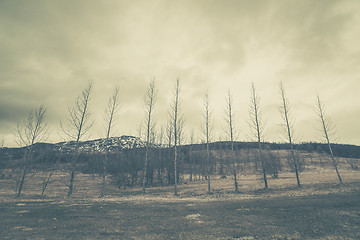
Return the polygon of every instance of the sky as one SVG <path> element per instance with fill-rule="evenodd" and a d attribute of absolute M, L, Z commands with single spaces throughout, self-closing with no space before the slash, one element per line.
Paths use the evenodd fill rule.
<path fill-rule="evenodd" d="M 180 78 L 182 111 L 185 118 L 185 140 L 189 141 L 190 132 L 194 129 L 196 142 L 204 138 L 202 130 L 204 95 L 208 90 L 213 119 L 213 140 L 227 140 L 225 115 L 227 91 L 232 91 L 238 141 L 253 141 L 249 126 L 250 87 L 253 81 L 260 97 L 265 140 L 272 142 L 286 142 L 282 129 L 283 122 L 279 110 L 281 103 L 278 83 L 282 81 L 290 104 L 296 142 L 322 141 L 320 127 L 316 112 L 316 92 L 326 104 L 326 113 L 335 125 L 336 131 L 334 135 L 336 142 L 360 145 L 360 103 L 359 99 L 360 85 L 360 2 L 356 0 L 335 1 L 331 0 L 301 1 L 275 0 L 271 1 L 211 0 L 185 0 L 181 1 L 159 0 L 130 1 L 114 0 L 99 1 L 65 0 L 57 1 L 35 0 L 1 0 L 0 5 L 0 138 L 7 147 L 16 146 L 15 133 L 16 125 L 32 110 L 43 104 L 47 107 L 47 121 L 49 129 L 48 142 L 56 142 L 67 140 L 58 123 L 65 120 L 77 97 L 90 81 L 95 81 L 89 106 L 95 122 L 87 138 L 94 139 L 105 136 L 104 109 L 116 85 L 120 88 L 120 107 L 114 135 L 137 135 L 144 118 L 144 96 L 150 81 L 155 78 L 158 95 L 154 117 L 158 129 L 166 124 L 176 79 Z"/>

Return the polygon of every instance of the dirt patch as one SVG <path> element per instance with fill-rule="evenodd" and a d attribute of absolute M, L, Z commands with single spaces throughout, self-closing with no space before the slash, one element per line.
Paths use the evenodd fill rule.
<path fill-rule="evenodd" d="M 185 218 L 188 220 L 198 223 L 203 223 L 205 222 L 199 219 L 201 219 L 201 215 L 199 214 L 189 214 L 191 215 L 187 215 Z"/>

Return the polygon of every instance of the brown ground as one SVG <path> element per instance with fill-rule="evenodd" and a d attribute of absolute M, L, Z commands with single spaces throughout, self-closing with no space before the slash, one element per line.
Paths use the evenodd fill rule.
<path fill-rule="evenodd" d="M 67 173 L 57 172 L 46 193 L 46 197 L 40 199 L 41 182 L 36 175 L 26 182 L 22 197 L 14 200 L 13 179 L 0 179 L 0 239 L 360 239 L 360 172 L 345 168 L 340 169 L 344 183 L 343 185 L 338 184 L 336 175 L 331 168 L 309 168 L 301 175 L 302 188 L 297 188 L 294 173 L 289 172 L 281 173 L 278 179 L 269 179 L 269 189 L 264 190 L 259 175 L 239 175 L 240 193 L 233 192 L 233 180 L 229 175 L 227 179 L 220 179 L 219 176 L 213 177 L 212 186 L 212 194 L 206 194 L 207 186 L 205 181 L 198 181 L 179 186 L 180 196 L 173 196 L 171 187 L 150 188 L 146 195 L 141 194 L 141 188 L 122 190 L 108 184 L 105 198 L 99 198 L 100 180 L 88 175 L 78 174 L 74 192 L 71 198 L 66 197 L 66 184 L 69 177 Z"/>

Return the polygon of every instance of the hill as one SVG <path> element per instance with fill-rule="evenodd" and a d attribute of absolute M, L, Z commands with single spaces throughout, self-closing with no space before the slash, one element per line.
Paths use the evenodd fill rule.
<path fill-rule="evenodd" d="M 107 150 L 114 152 L 118 152 L 127 149 L 145 148 L 146 143 L 137 137 L 131 136 L 122 136 L 120 137 L 112 137 L 107 140 L 103 138 L 85 141 L 79 143 L 79 150 L 83 153 L 101 153 Z M 34 148 L 38 151 L 64 153 L 72 153 L 75 149 L 75 141 L 68 141 L 66 142 L 61 142 L 53 144 L 51 143 L 35 143 Z M 335 156 L 347 158 L 360 158 L 360 146 L 345 144 L 332 144 L 332 148 Z M 296 150 L 321 153 L 329 153 L 328 145 L 321 143 L 309 142 L 307 143 L 294 144 Z M 21 157 L 26 147 L 18 148 L 5 148 L 0 148 L 0 159 L 18 158 Z M 264 147 L 270 150 L 284 150 L 289 149 L 289 145 L 286 143 L 272 143 L 264 142 Z M 246 149 L 253 149 L 258 147 L 257 142 L 235 142 L 234 145 L 235 150 Z M 210 143 L 211 150 L 225 150 L 230 148 L 230 142 L 224 141 Z M 194 144 L 190 145 L 184 145 L 179 147 L 186 151 L 191 147 L 192 150 L 198 150 L 205 149 L 205 144 Z M 159 145 L 152 144 L 152 147 L 159 147 Z"/>

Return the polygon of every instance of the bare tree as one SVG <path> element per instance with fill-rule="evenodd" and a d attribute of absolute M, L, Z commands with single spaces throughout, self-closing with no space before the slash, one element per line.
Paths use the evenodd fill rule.
<path fill-rule="evenodd" d="M 70 197 L 73 191 L 73 187 L 76 171 L 76 167 L 79 155 L 79 143 L 82 138 L 88 133 L 94 123 L 91 119 L 91 113 L 89 110 L 89 106 L 90 96 L 93 86 L 93 82 L 90 82 L 88 85 L 76 99 L 73 107 L 68 109 L 68 116 L 65 122 L 60 122 L 61 129 L 65 134 L 69 140 L 75 141 L 75 151 L 73 155 L 69 184 L 68 193 L 68 197 Z"/>
<path fill-rule="evenodd" d="M 22 121 L 17 124 L 16 134 L 17 133 L 16 140 L 19 145 L 25 147 L 25 152 L 20 167 L 22 168 L 19 175 L 17 179 L 16 198 L 20 197 L 26 177 L 28 173 L 33 156 L 33 148 L 35 143 L 42 141 L 47 137 L 47 125 L 45 119 L 46 113 L 46 109 L 43 105 L 38 108 L 29 112 L 28 116 Z"/>
<path fill-rule="evenodd" d="M 116 86 L 113 93 L 108 102 L 108 104 L 105 110 L 105 115 L 104 119 L 106 124 L 105 131 L 106 131 L 106 135 L 105 142 L 107 143 L 111 135 L 112 128 L 114 124 L 117 119 L 116 117 L 119 107 L 119 88 L 120 87 Z M 109 154 L 109 150 L 107 147 L 105 150 L 104 156 L 102 159 L 103 170 L 102 175 L 102 185 L 100 194 L 100 198 L 104 196 L 105 186 L 107 172 L 108 158 Z"/>
<path fill-rule="evenodd" d="M 177 156 L 177 147 L 179 140 L 178 141 L 179 135 L 179 128 L 181 125 L 181 119 L 183 119 L 183 115 L 181 113 L 181 109 L 180 92 L 181 88 L 180 85 L 180 81 L 181 80 L 177 79 L 176 84 L 174 91 L 173 101 L 171 105 L 170 116 L 170 121 L 172 126 L 171 128 L 173 133 L 172 135 L 174 138 L 174 194 L 178 196 L 177 183 L 178 185 L 177 176 L 178 172 L 177 171 Z"/>
<path fill-rule="evenodd" d="M 331 145 L 331 139 L 330 139 L 334 134 L 335 128 L 332 122 L 328 117 L 325 111 L 325 105 L 321 100 L 318 94 L 317 95 L 317 114 L 322 125 L 322 129 L 323 137 L 327 144 L 331 155 L 332 161 L 334 167 L 340 183 L 341 184 L 343 183 L 337 166 L 337 161 L 334 156 Z"/>
<path fill-rule="evenodd" d="M 233 171 L 234 181 L 235 191 L 238 192 L 237 172 L 237 169 L 235 161 L 234 146 L 234 133 L 235 135 L 234 128 L 234 117 L 235 115 L 233 111 L 233 101 L 232 96 L 230 91 L 228 91 L 228 95 L 226 100 L 227 108 L 226 115 L 226 119 L 228 126 L 228 130 L 229 138 L 231 146 L 231 150 L 232 160 Z"/>
<path fill-rule="evenodd" d="M 143 184 L 143 193 L 145 193 L 146 187 L 146 177 L 148 164 L 149 152 L 149 145 L 150 143 L 153 125 L 153 113 L 154 107 L 156 100 L 157 91 L 155 86 L 155 82 L 156 81 L 152 80 L 147 90 L 145 97 L 145 109 L 146 117 L 145 121 L 146 127 L 146 144 L 145 159 L 144 163 Z"/>
<path fill-rule="evenodd" d="M 280 82 L 280 91 L 282 102 L 282 106 L 281 104 L 280 110 L 282 117 L 285 123 L 284 125 L 286 137 L 289 143 L 290 147 L 291 157 L 293 161 L 293 164 L 296 175 L 297 183 L 298 187 L 301 187 L 299 176 L 299 169 L 298 162 L 295 155 L 293 146 L 294 128 L 294 124 L 290 114 L 291 109 L 287 98 L 285 92 L 282 82 Z"/>
<path fill-rule="evenodd" d="M 265 162 L 262 149 L 262 145 L 264 136 L 263 137 L 264 126 L 262 120 L 261 108 L 260 103 L 260 97 L 256 94 L 256 89 L 253 82 L 251 88 L 251 99 L 249 107 L 250 123 L 249 123 L 252 134 L 257 140 L 258 146 L 258 156 L 261 162 L 262 171 L 265 188 L 269 188 L 268 187 L 266 172 Z"/>
<path fill-rule="evenodd" d="M 204 98 L 204 107 L 203 112 L 204 122 L 203 131 L 205 136 L 206 146 L 206 158 L 207 166 L 206 170 L 208 186 L 208 193 L 212 192 L 211 191 L 211 179 L 210 174 L 211 176 L 210 157 L 210 150 L 209 145 L 211 140 L 212 134 L 213 123 L 212 120 L 212 110 L 210 109 L 208 92 L 206 92 Z"/>

